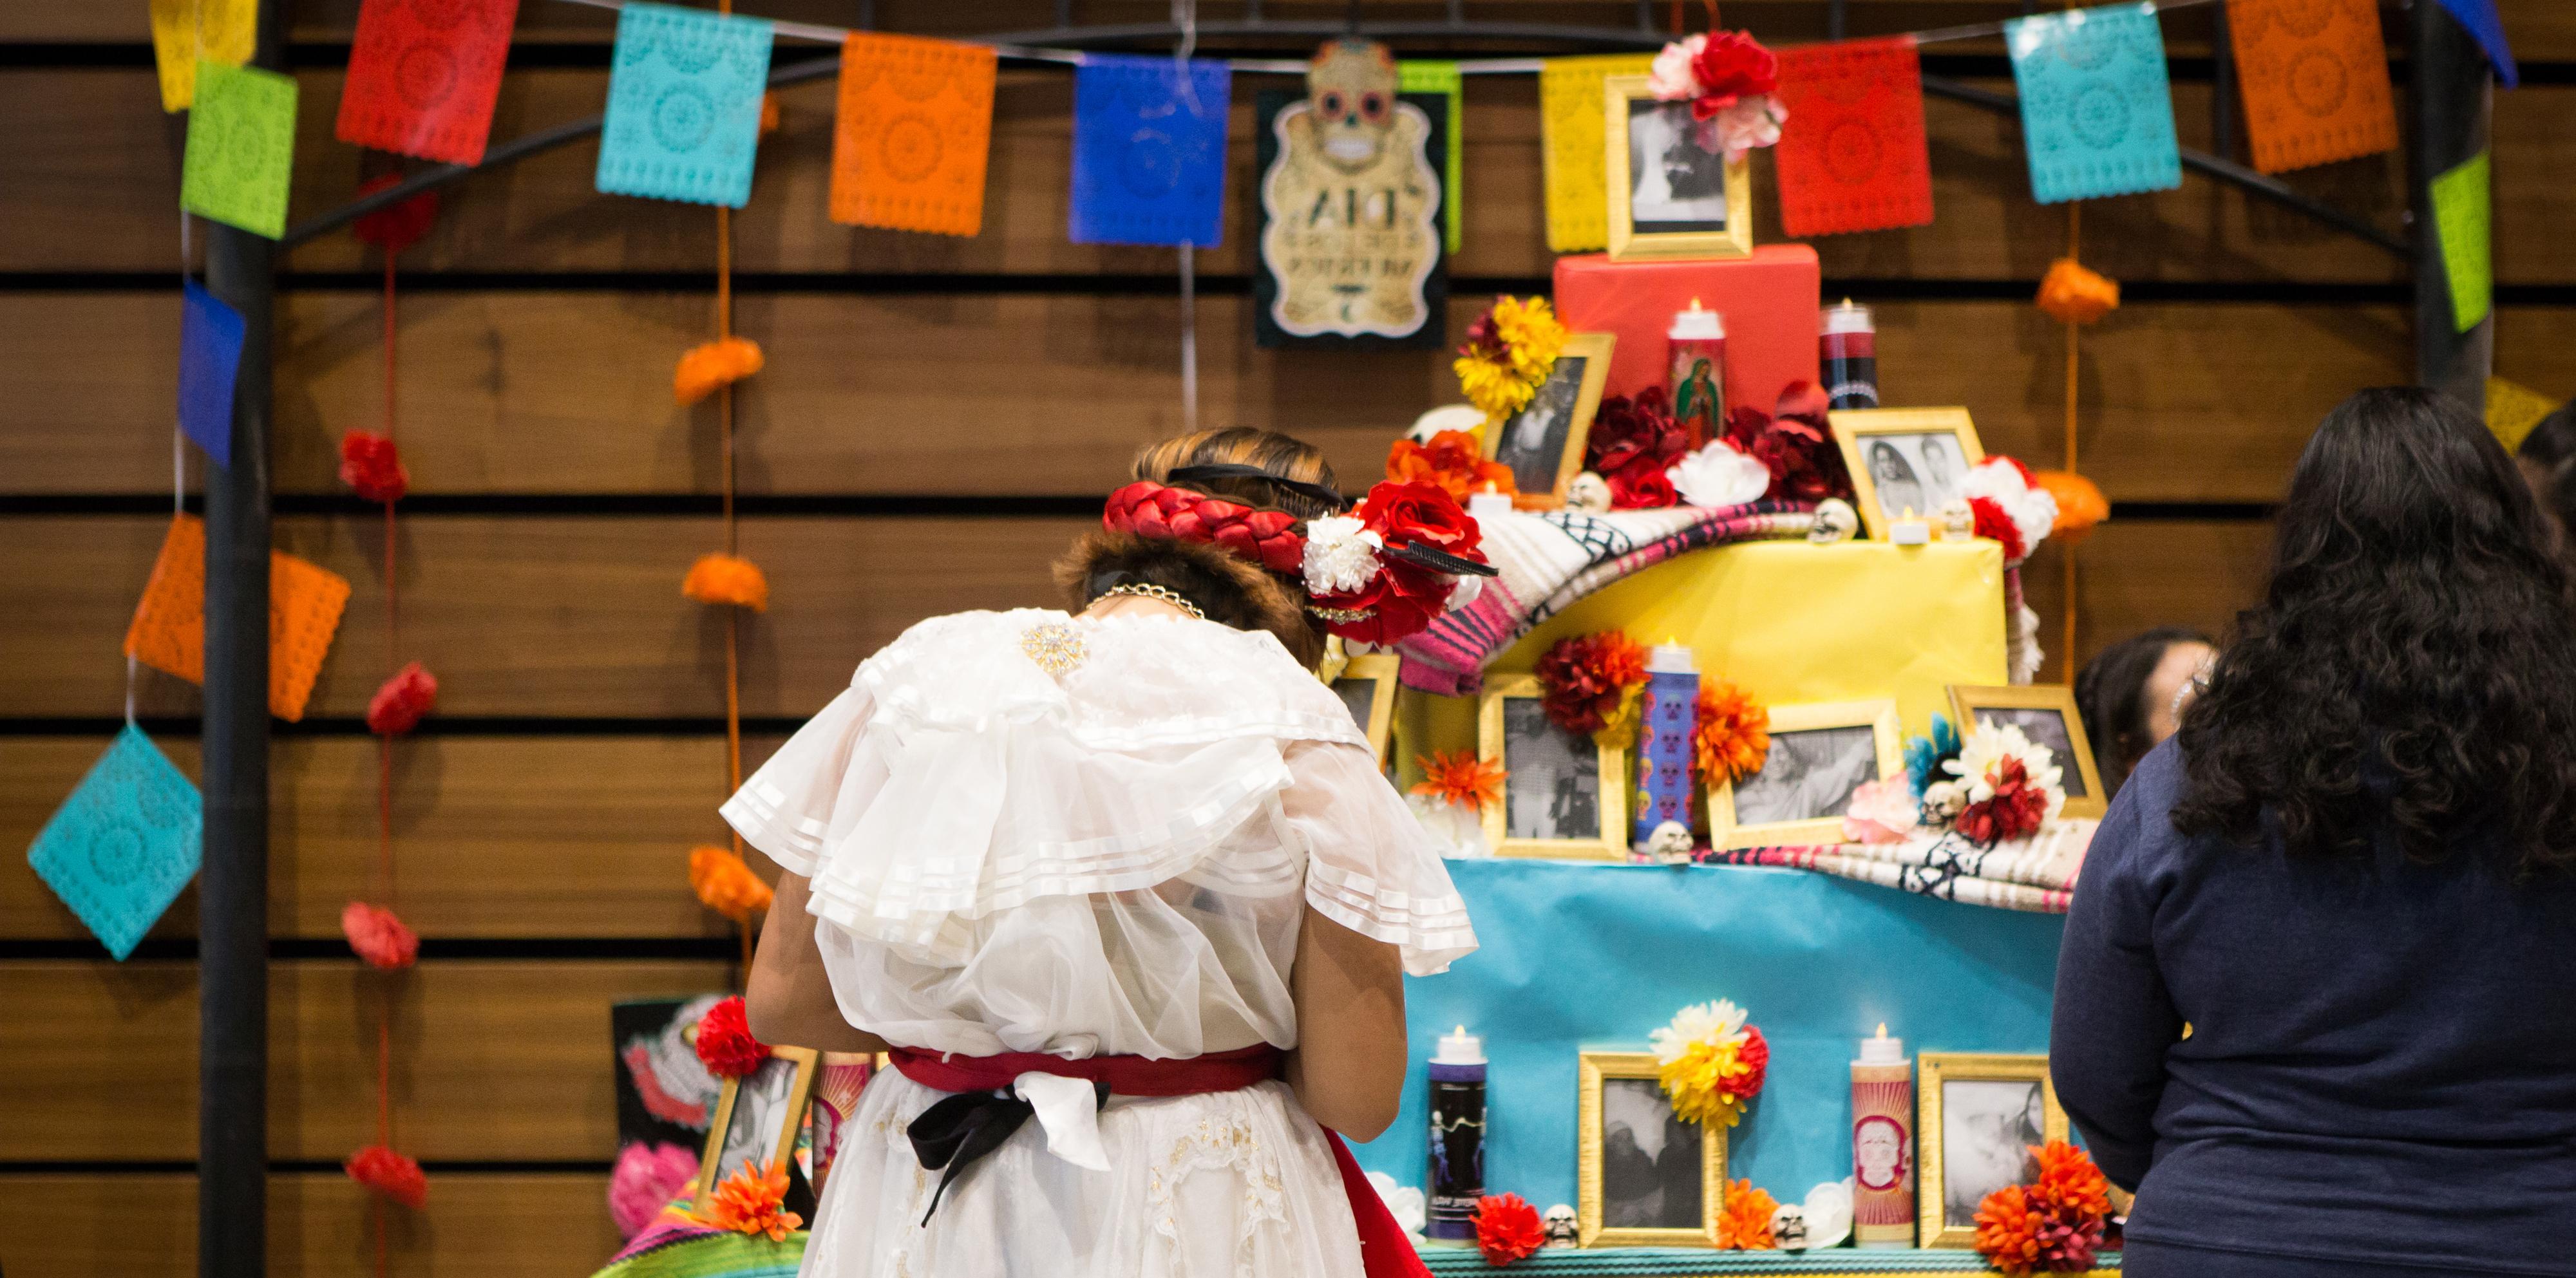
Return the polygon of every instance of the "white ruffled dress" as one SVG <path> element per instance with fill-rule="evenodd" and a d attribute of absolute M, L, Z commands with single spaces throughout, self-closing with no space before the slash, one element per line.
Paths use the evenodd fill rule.
<path fill-rule="evenodd" d="M 1268 635 L 1180 617 L 1075 618 L 1049 610 L 963 613 L 922 622 L 859 667 L 852 684 L 747 781 L 722 812 L 749 842 L 810 882 L 818 943 L 840 1007 L 850 1022 L 908 1047 L 979 1056 L 1011 1052 L 1180 1058 L 1299 1039 L 1288 981 L 1304 907 L 1400 949 L 1408 972 L 1429 975 L 1476 947 L 1468 918 L 1443 866 L 1340 700 Z M 936 1177 L 921 1168 L 904 1129 L 942 1094 L 888 1071 L 869 1084 L 825 1187 L 803 1269 L 805 1278 L 1134 1278 L 1159 1275 L 1336 1278 L 1362 1273 L 1350 1209 L 1325 1138 L 1281 1082 L 1216 1095 L 1112 1099 L 1095 1114 L 1090 1084 L 1030 1073 L 1018 1085 L 1038 1116 L 961 1176 L 923 1225 Z"/>

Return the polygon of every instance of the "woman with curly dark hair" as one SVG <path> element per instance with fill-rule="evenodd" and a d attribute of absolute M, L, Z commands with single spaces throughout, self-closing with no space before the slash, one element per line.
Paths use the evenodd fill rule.
<path fill-rule="evenodd" d="M 2576 619 L 2540 513 L 2513 462 L 2475 418 L 2425 390 L 2369 389 L 2327 415 L 2299 459 L 2279 520 L 2273 577 L 2170 740 L 2143 759 L 2099 830 L 2076 892 L 2059 969 L 2051 1057 L 2058 1095 L 2111 1180 L 2137 1189 L 2124 1270 L 2134 1278 L 2576 1272 L 2576 915 Z"/>

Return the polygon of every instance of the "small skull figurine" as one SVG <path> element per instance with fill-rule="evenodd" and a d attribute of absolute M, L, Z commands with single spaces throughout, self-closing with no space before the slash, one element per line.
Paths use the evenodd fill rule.
<path fill-rule="evenodd" d="M 1612 507 L 1612 496 L 1605 479 L 1597 473 L 1587 471 L 1579 474 L 1569 483 L 1565 500 L 1566 509 L 1582 513 L 1595 514 L 1608 513 Z"/>
<path fill-rule="evenodd" d="M 1688 827 L 1677 821 L 1665 821 L 1655 827 L 1649 837 L 1646 850 L 1659 863 L 1667 865 L 1683 865 L 1691 862 L 1694 840 Z"/>
<path fill-rule="evenodd" d="M 1576 1214 L 1571 1205 L 1557 1204 L 1547 1209 L 1542 1216 L 1547 1248 L 1572 1248 L 1579 1245 L 1580 1235 Z"/>
<path fill-rule="evenodd" d="M 1775 1246 L 1783 1251 L 1801 1251 L 1807 1249 L 1809 1233 L 1803 1207 L 1800 1203 L 1781 1204 L 1771 1217 L 1770 1228 Z"/>
<path fill-rule="evenodd" d="M 1952 497 L 1941 506 L 1939 512 L 1944 538 L 1961 540 L 1973 538 L 1975 531 L 1975 513 L 1965 498 Z"/>
<path fill-rule="evenodd" d="M 1828 498 L 1818 504 L 1807 540 L 1815 544 L 1832 544 L 1853 538 L 1858 530 L 1858 516 L 1849 503 L 1837 498 Z"/>

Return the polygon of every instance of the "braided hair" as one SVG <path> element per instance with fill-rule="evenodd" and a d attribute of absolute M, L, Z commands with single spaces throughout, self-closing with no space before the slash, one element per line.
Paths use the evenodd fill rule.
<path fill-rule="evenodd" d="M 1175 591 L 1198 606 L 1209 619 L 1242 630 L 1268 630 L 1301 663 L 1311 668 L 1322 660 L 1325 632 L 1305 610 L 1305 595 L 1293 565 L 1269 562 L 1281 556 L 1267 552 L 1284 524 L 1334 514 L 1339 507 L 1322 496 L 1336 481 L 1320 450 L 1286 435 L 1238 426 L 1192 433 L 1150 445 L 1138 455 L 1131 476 L 1220 498 L 1244 507 L 1246 512 L 1223 528 L 1204 530 L 1213 540 L 1204 541 L 1101 528 L 1085 533 L 1055 565 L 1055 577 L 1072 611 L 1082 611 L 1116 585 L 1144 583 Z"/>

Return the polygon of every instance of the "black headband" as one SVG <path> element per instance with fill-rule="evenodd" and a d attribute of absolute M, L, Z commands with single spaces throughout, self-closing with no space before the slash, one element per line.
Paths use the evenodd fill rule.
<path fill-rule="evenodd" d="M 1286 478 L 1257 467 L 1233 463 L 1204 463 L 1176 468 L 1168 472 L 1167 481 L 1183 481 L 1240 478 L 1264 481 L 1284 490 L 1320 501 L 1336 512 L 1348 509 L 1352 502 L 1340 492 L 1328 486 Z"/>

